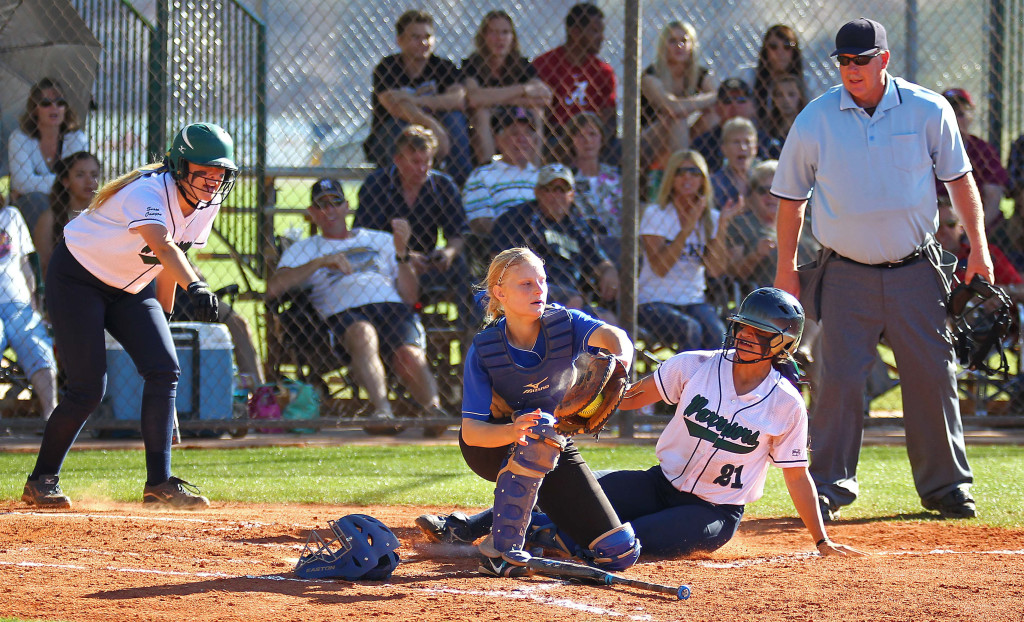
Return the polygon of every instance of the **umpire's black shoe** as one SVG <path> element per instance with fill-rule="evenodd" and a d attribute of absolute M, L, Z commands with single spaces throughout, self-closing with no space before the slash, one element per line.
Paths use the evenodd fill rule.
<path fill-rule="evenodd" d="M 201 495 L 198 487 L 177 477 L 172 477 L 165 482 L 157 485 L 148 485 L 144 486 L 143 502 L 147 504 L 152 503 L 166 505 L 177 509 L 200 510 L 209 508 L 209 500 Z"/>
<path fill-rule="evenodd" d="M 474 540 L 468 521 L 468 516 L 461 512 L 454 512 L 448 516 L 424 514 L 418 517 L 415 522 L 419 528 L 431 541 L 449 544 L 473 544 Z"/>
<path fill-rule="evenodd" d="M 938 499 L 922 499 L 922 505 L 929 510 L 938 511 L 943 518 L 974 518 L 976 515 L 976 506 L 975 501 L 968 491 L 963 488 L 957 488 Z"/>
<path fill-rule="evenodd" d="M 63 492 L 59 483 L 59 479 L 57 475 L 46 474 L 40 475 L 36 481 L 28 480 L 25 485 L 21 499 L 29 505 L 42 508 L 61 509 L 67 509 L 71 507 L 70 499 Z"/>

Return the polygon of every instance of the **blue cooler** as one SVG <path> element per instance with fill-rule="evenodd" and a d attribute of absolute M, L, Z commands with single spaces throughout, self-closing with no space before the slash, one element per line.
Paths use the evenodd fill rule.
<path fill-rule="evenodd" d="M 177 389 L 176 406 L 179 420 L 198 420 L 231 419 L 234 387 L 233 346 L 229 331 L 225 325 L 196 322 L 172 322 L 170 326 L 181 371 Z M 141 406 L 143 383 L 133 362 L 120 344 L 109 335 L 105 334 L 107 365 L 107 386 L 105 399 L 110 402 L 115 420 L 139 420 Z"/>

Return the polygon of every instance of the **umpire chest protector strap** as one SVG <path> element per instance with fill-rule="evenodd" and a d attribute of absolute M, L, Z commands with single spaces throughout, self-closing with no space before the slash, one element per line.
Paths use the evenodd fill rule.
<path fill-rule="evenodd" d="M 539 364 L 527 369 L 514 363 L 507 341 L 499 324 L 486 328 L 475 337 L 474 343 L 482 365 L 489 373 L 494 391 L 504 399 L 514 411 L 538 409 L 551 413 L 572 381 L 573 367 L 573 332 L 569 312 L 562 306 L 552 306 L 547 309 L 541 318 L 541 330 L 545 344 L 545 353 Z"/>

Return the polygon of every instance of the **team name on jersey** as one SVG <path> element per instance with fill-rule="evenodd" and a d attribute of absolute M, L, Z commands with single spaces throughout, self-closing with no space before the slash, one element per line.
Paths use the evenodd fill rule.
<path fill-rule="evenodd" d="M 161 263 L 148 245 L 144 246 L 139 255 L 140 259 L 144 265 L 158 265 Z M 183 241 L 176 243 L 176 245 L 184 254 L 191 248 L 195 241 Z"/>
<path fill-rule="evenodd" d="M 712 442 L 714 447 L 735 454 L 746 454 L 751 452 L 759 446 L 759 431 L 753 431 L 739 424 L 732 422 L 706 407 L 709 402 L 707 398 L 698 394 L 694 396 L 683 412 L 688 432 L 693 437 Z"/>

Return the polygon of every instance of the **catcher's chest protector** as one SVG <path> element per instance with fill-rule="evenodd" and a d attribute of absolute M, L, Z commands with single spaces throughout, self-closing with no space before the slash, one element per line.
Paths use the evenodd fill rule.
<path fill-rule="evenodd" d="M 504 399 L 514 411 L 540 409 L 551 414 L 572 381 L 573 368 L 572 361 L 573 350 L 572 345 L 573 336 L 570 315 L 564 307 L 554 307 L 547 310 L 541 318 L 541 329 L 546 345 L 544 357 L 536 367 L 524 368 L 514 363 L 506 340 L 499 324 L 485 329 L 475 337 L 474 344 L 483 366 L 489 373 L 494 391 Z"/>

